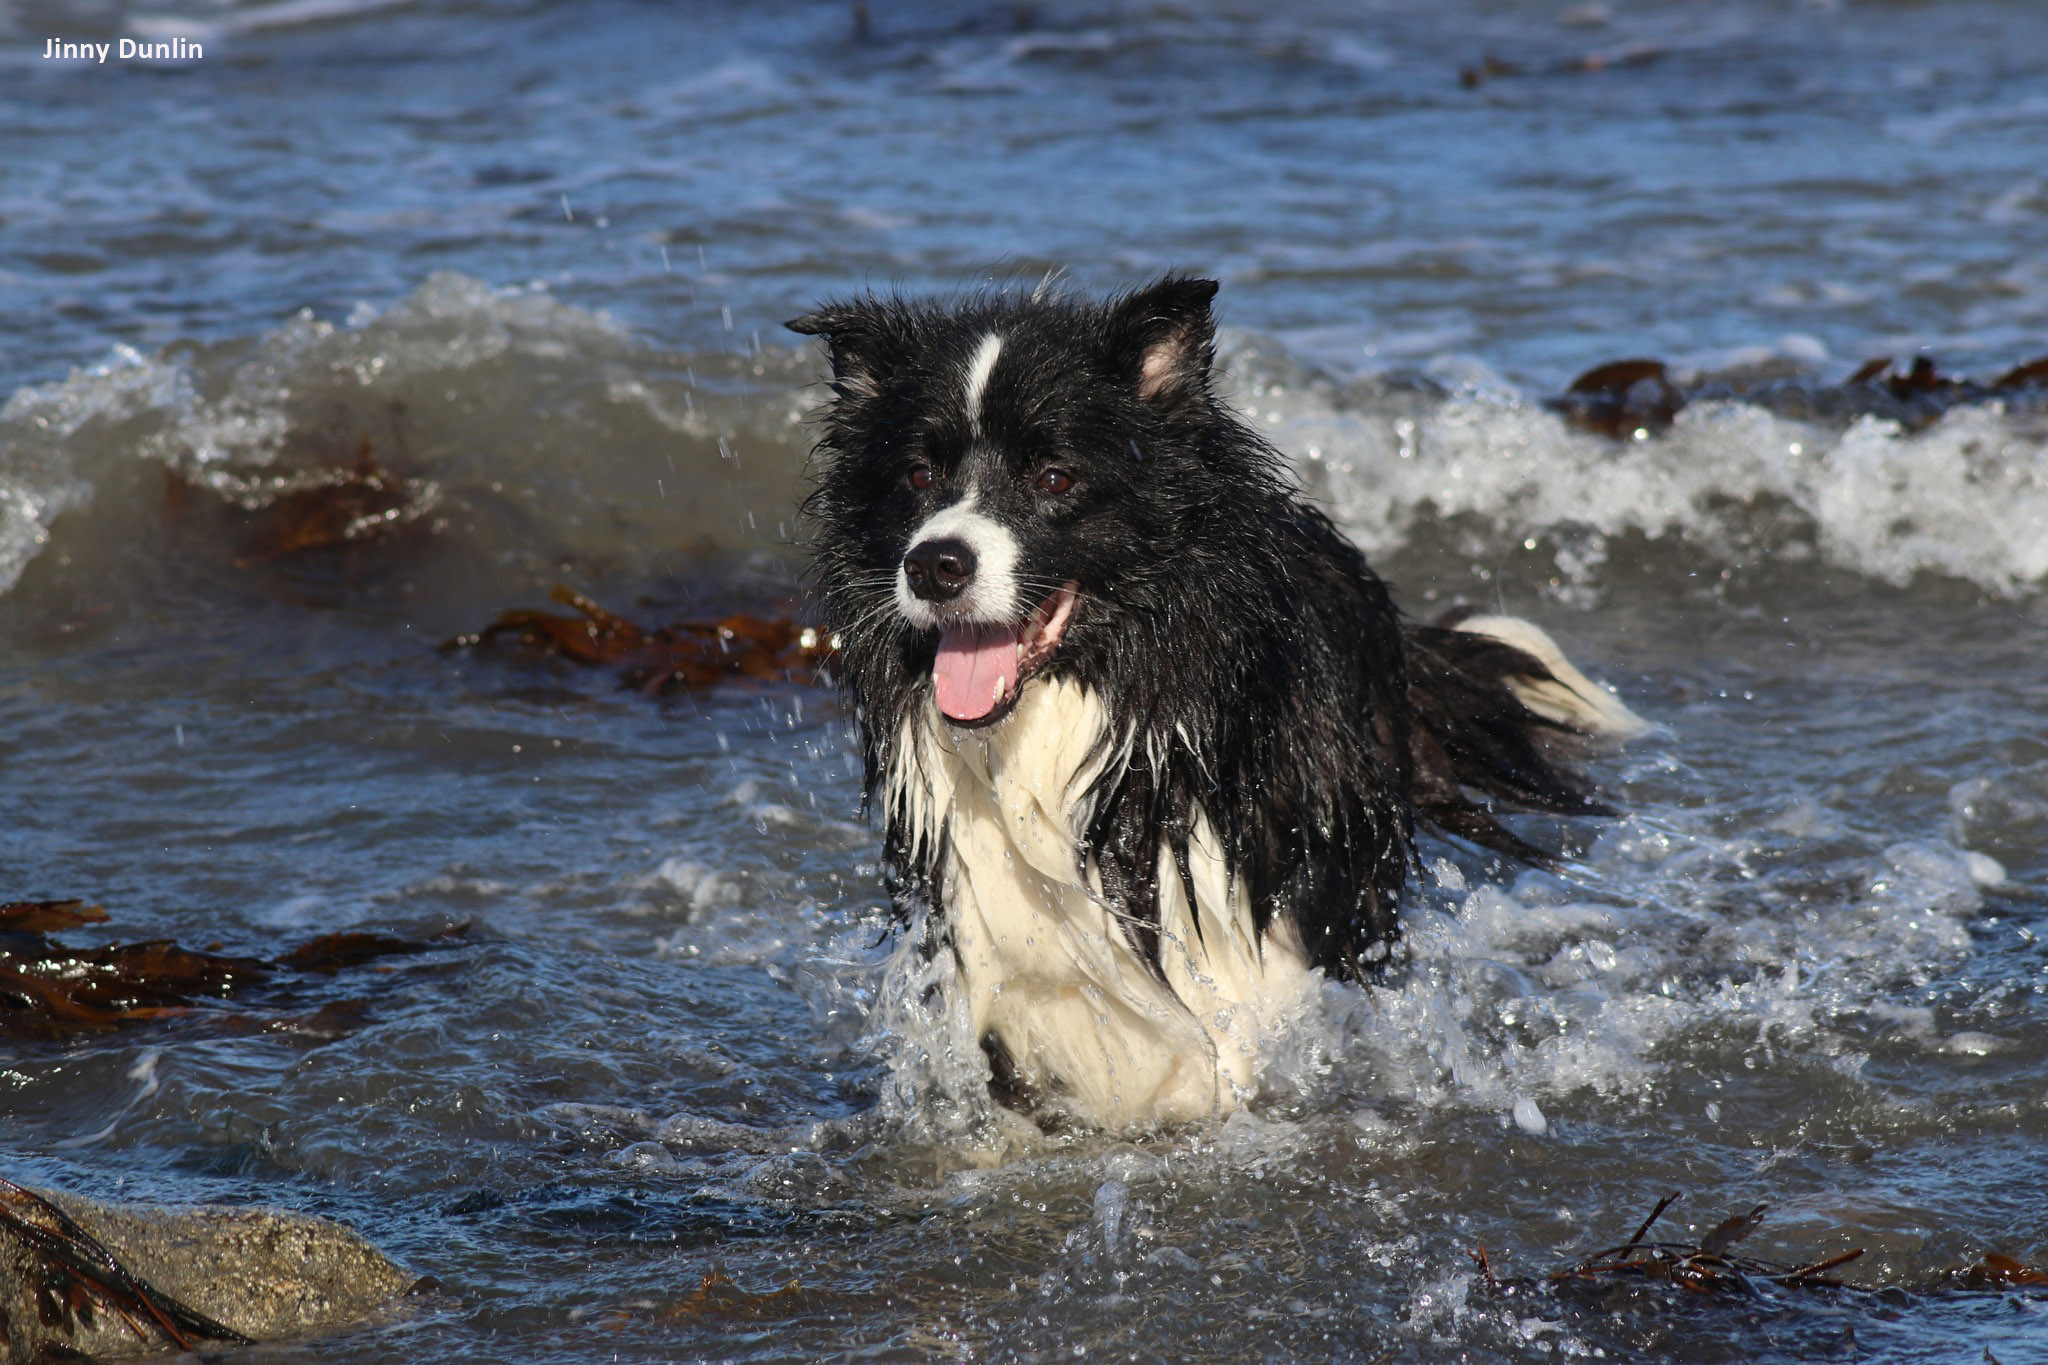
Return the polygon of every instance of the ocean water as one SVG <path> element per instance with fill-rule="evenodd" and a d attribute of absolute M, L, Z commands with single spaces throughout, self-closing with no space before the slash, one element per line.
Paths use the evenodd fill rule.
<path fill-rule="evenodd" d="M 0 1043 L 0 1175 L 140 1198 L 278 1203 L 343 1217 L 442 1288 L 351 1334 L 242 1354 L 261 1360 L 926 1359 L 2048 1359 L 2040 1295 L 1961 1290 L 1953 1272 L 1987 1254 L 2048 1255 L 2048 408 L 2021 392 L 1918 419 L 1798 401 L 1883 354 L 1986 380 L 2048 350 L 2048 10 L 2022 0 L 1680 3 L 765 5 L 17 0 L 0 8 L 0 761 L 0 900 L 82 896 L 111 912 L 77 944 L 162 938 L 264 957 L 341 927 L 422 937 L 467 924 L 459 945 L 318 986 L 353 1024 L 308 1030 L 238 1005 L 69 1043 Z M 973 1051 L 889 934 L 842 714 L 826 689 L 754 682 L 654 698 L 556 658 L 435 646 L 565 584 L 648 624 L 801 610 L 796 518 L 818 362 L 778 325 L 828 293 L 1065 277 L 1095 290 L 1172 266 L 1222 279 L 1223 383 L 1421 616 L 1462 601 L 1531 615 L 1660 729 L 1598 767 L 1624 817 L 1527 826 L 1571 854 L 1556 873 L 1504 867 L 1434 843 L 1408 915 L 1408 964 L 1379 986 L 1335 987 L 1273 1047 L 1261 1102 L 1225 1123 L 1137 1140 L 1045 1135 L 987 1105 Z M 1851 1292 L 1560 1294 L 1531 1281 L 1619 1241 L 1670 1192 L 1673 1238 L 1768 1202 L 1749 1250 L 1798 1263 L 1861 1246 Z M 1542 402 L 1597 362 L 1657 355 L 1702 395 L 1666 429 L 1613 439 L 1572 429 Z M 366 457 L 388 476 L 335 546 L 293 549 L 288 511 Z M 45 41 L 198 40 L 196 63 L 46 62 Z"/>

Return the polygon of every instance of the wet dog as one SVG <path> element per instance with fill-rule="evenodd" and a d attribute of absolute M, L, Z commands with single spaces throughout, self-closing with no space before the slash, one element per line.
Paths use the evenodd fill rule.
<path fill-rule="evenodd" d="M 1513 617 L 1470 617 L 1426 626 L 1404 620 L 1360 552 L 1296 492 L 1278 455 L 1212 388 L 1214 282 L 1171 276 L 1100 304 L 1058 293 L 984 295 L 949 304 L 869 296 L 831 304 L 788 325 L 826 340 L 832 371 L 808 505 L 813 570 L 865 759 L 867 792 L 884 817 L 884 858 L 900 913 L 928 912 L 936 949 L 952 953 L 999 1098 L 1117 1129 L 1227 1113 L 1254 1092 L 1262 1040 L 1324 974 L 1357 978 L 1387 959 L 1419 824 L 1519 857 L 1541 857 L 1494 818 L 1501 809 L 1610 814 L 1577 764 L 1589 743 L 1627 736 L 1642 722 L 1568 663 L 1543 631 Z"/>

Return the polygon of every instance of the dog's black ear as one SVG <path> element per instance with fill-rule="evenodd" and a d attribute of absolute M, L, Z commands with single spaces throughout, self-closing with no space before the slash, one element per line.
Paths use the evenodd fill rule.
<path fill-rule="evenodd" d="M 1113 361 L 1133 382 L 1139 397 L 1149 401 L 1164 400 L 1199 387 L 1206 382 L 1214 354 L 1214 324 L 1209 305 L 1219 288 L 1215 280 L 1169 275 L 1110 304 L 1109 321 Z"/>
<path fill-rule="evenodd" d="M 825 337 L 835 383 L 844 395 L 849 389 L 873 393 L 881 364 L 887 319 L 881 309 L 869 302 L 857 301 L 831 304 L 787 322 L 785 326 L 797 334 Z"/>

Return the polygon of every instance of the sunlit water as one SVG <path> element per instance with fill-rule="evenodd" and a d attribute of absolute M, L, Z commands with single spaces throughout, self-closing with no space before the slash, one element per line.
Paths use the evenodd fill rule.
<path fill-rule="evenodd" d="M 444 1288 L 392 1322 L 262 1358 L 502 1360 L 788 1356 L 1475 1359 L 2040 1359 L 2042 1300 L 1944 1291 L 1942 1274 L 1989 1251 L 2048 1251 L 2048 953 L 2048 457 L 2040 408 L 1961 408 L 1921 432 L 1698 403 L 1666 434 L 1622 444 L 1568 431 L 1536 402 L 1586 365 L 1642 352 L 1706 371 L 1841 376 L 1868 355 L 1926 349 L 1979 376 L 2048 349 L 2048 13 L 2023 4 L 1067 6 L 871 9 L 865 41 L 847 7 L 492 5 L 16 5 L 0 11 L 0 287 L 7 301 L 0 462 L 0 898 L 86 896 L 115 917 L 77 942 L 163 937 L 263 956 L 345 925 L 423 936 L 466 921 L 468 946 L 336 979 L 368 1021 L 338 1040 L 198 1017 L 91 1041 L 0 1052 L 5 1175 L 139 1197 L 274 1202 L 341 1216 Z M 1560 874 L 1516 871 L 1434 844 L 1408 919 L 1409 964 L 1379 988 L 1336 988 L 1274 1048 L 1264 1101 L 1225 1124 L 1138 1141 L 1044 1137 L 979 1096 L 979 1062 L 883 930 L 874 841 L 830 693 L 759 683 L 654 701 L 565 663 L 432 648 L 563 581 L 648 622 L 787 609 L 798 593 L 792 538 L 815 365 L 775 325 L 835 289 L 959 286 L 990 265 L 1108 287 L 1173 264 L 1221 275 L 1229 388 L 1422 615 L 1463 600 L 1533 615 L 1663 730 L 1600 767 L 1626 818 L 1530 829 L 1575 851 Z M 1865 1246 L 1853 1277 L 1907 1294 L 1708 1300 L 1649 1290 L 1607 1302 L 1490 1292 L 1468 1251 L 1529 1277 L 1616 1242 L 1672 1190 L 1674 1230 L 1771 1202 L 1755 1251 L 1798 1261 Z M 408 480 L 394 531 L 342 551 L 265 555 L 262 508 L 365 443 Z M 208 44 L 196 68 L 61 69 L 37 59 L 45 38 L 175 32 Z M 1487 51 L 1525 72 L 1460 86 Z"/>

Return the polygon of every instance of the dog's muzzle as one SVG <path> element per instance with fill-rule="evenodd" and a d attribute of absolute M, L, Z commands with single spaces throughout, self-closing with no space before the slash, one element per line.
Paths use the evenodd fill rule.
<path fill-rule="evenodd" d="M 910 590 L 917 598 L 934 603 L 950 601 L 958 597 L 972 581 L 977 567 L 977 559 L 969 545 L 961 539 L 948 537 L 923 541 L 910 550 L 903 561 L 903 573 Z"/>

